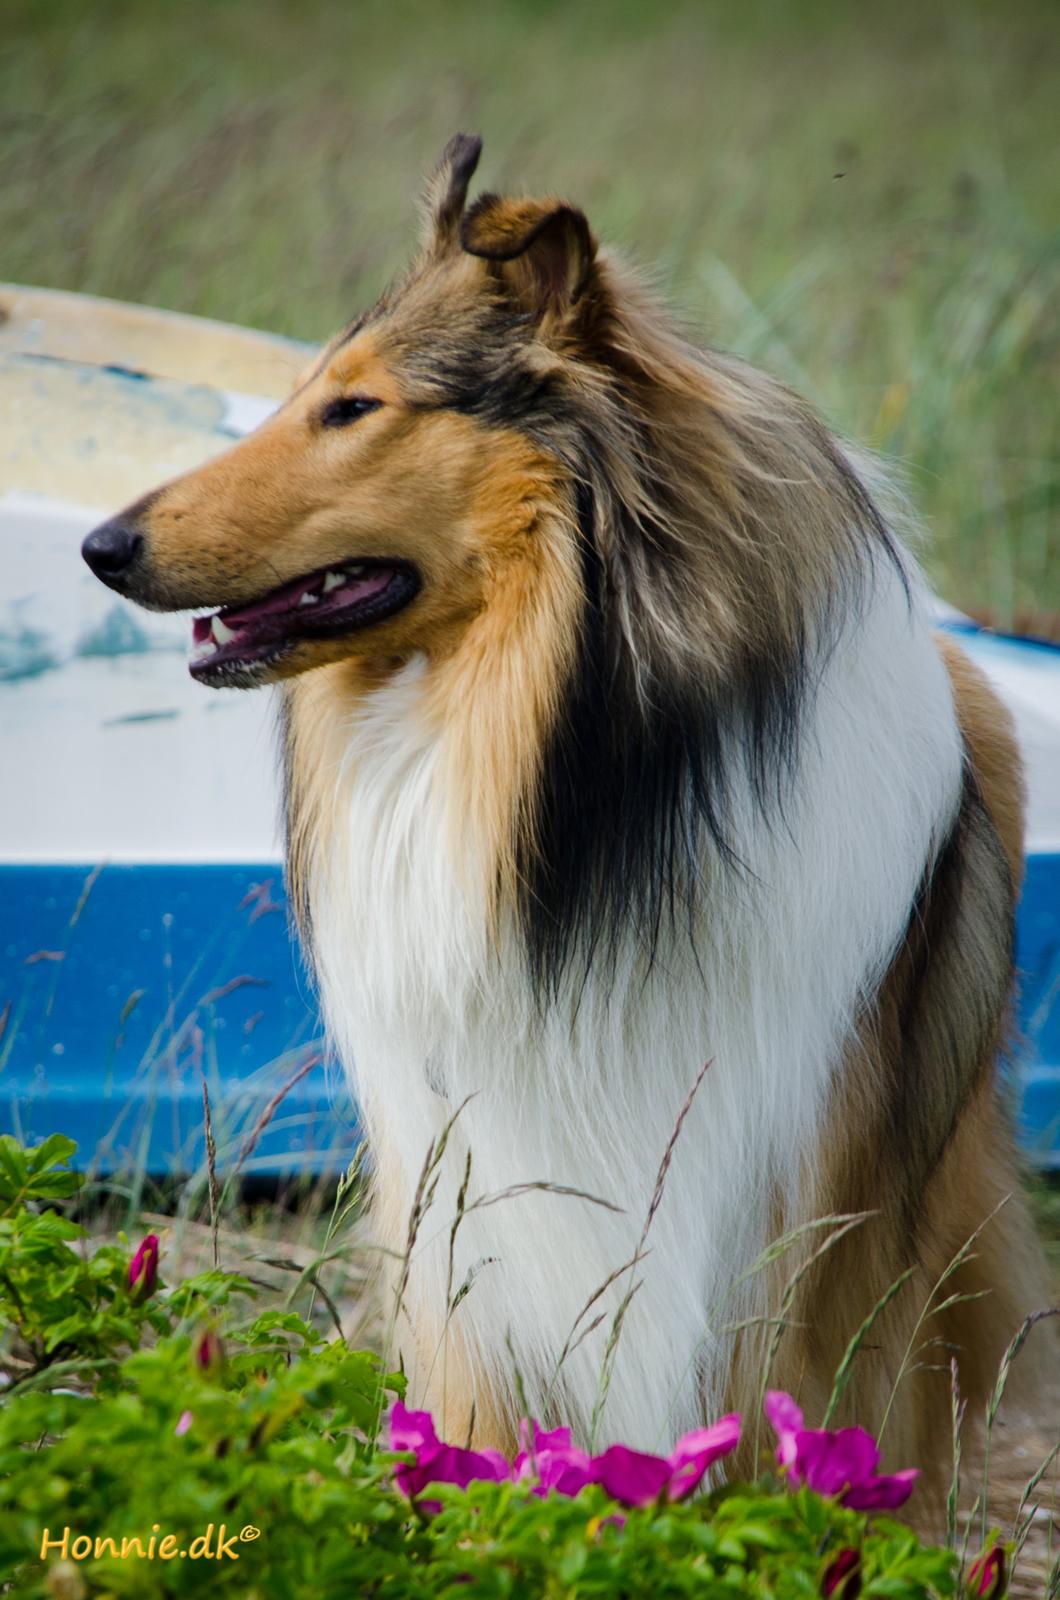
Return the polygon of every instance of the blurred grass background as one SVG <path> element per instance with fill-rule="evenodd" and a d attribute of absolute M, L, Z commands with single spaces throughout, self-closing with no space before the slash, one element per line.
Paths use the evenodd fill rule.
<path fill-rule="evenodd" d="M 583 204 L 598 232 L 650 266 L 700 335 L 769 367 L 811 396 L 834 423 L 902 461 L 930 526 L 929 566 L 947 598 L 1002 625 L 1060 634 L 1060 465 L 1060 160 L 1057 6 L 1050 0 L 896 0 L 885 9 L 820 0 L 731 2 L 524 0 L 181 0 L 3 0 L 0 54 L 0 278 L 110 295 L 321 339 L 370 299 L 400 266 L 413 238 L 412 198 L 423 170 L 458 127 L 485 134 L 482 181 L 492 187 L 558 191 Z"/>

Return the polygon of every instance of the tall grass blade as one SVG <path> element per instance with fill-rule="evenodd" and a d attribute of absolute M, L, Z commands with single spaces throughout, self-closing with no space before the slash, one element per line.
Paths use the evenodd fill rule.
<path fill-rule="evenodd" d="M 323 1058 L 320 1052 L 314 1051 L 286 1081 L 267 1103 L 242 1147 L 233 1170 L 233 1177 L 237 1176 L 239 1172 L 255 1150 L 262 1135 L 272 1121 L 281 1103 L 300 1081 L 306 1077 L 310 1071 L 320 1064 Z"/>
<path fill-rule="evenodd" d="M 201 1078 L 203 1105 L 204 1131 L 208 1176 L 208 1191 L 213 1265 L 215 1270 L 219 1269 L 220 1263 L 219 1240 L 219 1209 L 218 1204 L 219 1190 L 216 1166 L 216 1148 L 213 1131 L 211 1108 L 207 1078 L 202 1068 L 200 1047 L 199 1069 Z"/>
<path fill-rule="evenodd" d="M 947 1548 L 956 1552 L 957 1518 L 960 1491 L 963 1430 L 966 1402 L 961 1400 L 959 1388 L 959 1371 L 956 1358 L 951 1358 L 951 1417 L 952 1461 L 951 1480 L 947 1498 Z"/>
<path fill-rule="evenodd" d="M 916 1269 L 911 1267 L 899 1276 L 888 1288 L 851 1338 L 835 1376 L 831 1393 L 821 1426 L 828 1428 L 849 1382 L 855 1358 L 875 1323 L 911 1276 Z"/>
<path fill-rule="evenodd" d="M 610 1387 L 618 1346 L 629 1305 L 642 1283 L 635 1280 L 636 1268 L 644 1257 L 647 1238 L 661 1202 L 676 1146 L 693 1103 L 712 1062 L 708 1059 L 700 1069 L 680 1109 L 661 1160 L 639 1240 L 628 1265 L 630 1286 L 616 1310 L 604 1352 L 590 1426 L 590 1450 L 595 1447 L 596 1434 Z"/>
<path fill-rule="evenodd" d="M 785 1285 L 760 1382 L 756 1411 L 755 1454 L 755 1472 L 757 1476 L 763 1407 L 773 1368 L 785 1330 L 790 1324 L 790 1313 L 802 1281 L 818 1262 L 844 1237 L 871 1217 L 874 1213 L 864 1212 L 849 1215 L 826 1237 L 796 1269 Z"/>
<path fill-rule="evenodd" d="M 923 1326 L 930 1316 L 957 1302 L 958 1297 L 950 1297 L 939 1307 L 934 1302 L 939 1292 L 971 1257 L 976 1242 L 984 1230 L 1008 1202 L 1011 1197 L 1006 1194 L 964 1242 L 940 1274 L 927 1298 L 914 1327 L 894 1380 L 877 1434 L 878 1442 L 884 1436 L 899 1388 L 910 1370 L 910 1364 L 920 1347 L 918 1343 Z"/>
<path fill-rule="evenodd" d="M 998 1376 L 986 1410 L 984 1442 L 982 1488 L 982 1538 L 986 1539 L 988 1514 L 990 1455 L 993 1431 L 1004 1396 L 1013 1365 L 1033 1328 L 1042 1321 L 1060 1315 L 1060 1307 L 1044 1308 L 1026 1317 L 1007 1347 L 999 1366 Z"/>

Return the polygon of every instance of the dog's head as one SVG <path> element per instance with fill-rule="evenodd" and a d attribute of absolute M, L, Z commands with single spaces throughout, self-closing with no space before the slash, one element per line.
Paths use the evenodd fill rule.
<path fill-rule="evenodd" d="M 353 656 L 399 660 L 416 650 L 446 649 L 486 602 L 499 565 L 518 557 L 544 497 L 568 504 L 570 476 L 547 433 L 556 429 L 555 385 L 601 309 L 595 246 L 584 216 L 563 202 L 482 198 L 466 209 L 467 189 L 480 154 L 480 139 L 459 135 L 448 146 L 425 194 L 426 232 L 420 256 L 404 281 L 330 343 L 279 411 L 237 446 L 142 499 L 87 536 L 82 554 L 97 575 L 119 593 L 153 610 L 211 609 L 193 623 L 192 675 L 206 684 L 250 687 Z"/>

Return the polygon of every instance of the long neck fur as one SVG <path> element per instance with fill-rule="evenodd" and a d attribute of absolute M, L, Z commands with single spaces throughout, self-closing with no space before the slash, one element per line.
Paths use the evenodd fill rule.
<path fill-rule="evenodd" d="M 611 1316 L 630 1283 L 621 1278 L 592 1309 L 608 1318 L 574 1350 L 553 1386 L 554 1365 L 586 1300 L 633 1252 L 675 1118 L 703 1062 L 711 1063 L 678 1143 L 618 1351 L 601 1433 L 648 1449 L 724 1402 L 736 1324 L 762 1309 L 759 1283 L 742 1277 L 778 1228 L 804 1220 L 824 1108 L 837 1066 L 901 939 L 923 875 L 960 803 L 962 752 L 948 685 L 909 565 L 897 555 L 856 473 L 823 434 L 796 430 L 802 453 L 832 461 L 826 517 L 806 460 L 798 475 L 807 519 L 767 527 L 789 499 L 798 453 L 746 469 L 757 495 L 734 488 L 735 530 L 752 554 L 721 588 L 673 492 L 665 521 L 618 515 L 615 485 L 584 441 L 565 506 L 547 493 L 524 504 L 527 544 L 453 651 L 394 664 L 328 667 L 296 681 L 286 695 L 290 867 L 333 1041 L 352 1079 L 376 1157 L 383 1231 L 394 1244 L 428 1146 L 460 1105 L 431 1213 L 420 1230 L 407 1302 L 434 1329 L 444 1327 L 450 1223 L 470 1151 L 470 1199 L 538 1181 L 573 1187 L 622 1207 L 619 1213 L 571 1196 L 534 1191 L 473 1211 L 457 1233 L 451 1283 L 478 1273 L 452 1324 L 493 1398 L 507 1394 L 517 1369 L 529 1399 L 587 1429 Z M 417 1359 L 418 1382 L 444 1414 L 444 1338 Z"/>

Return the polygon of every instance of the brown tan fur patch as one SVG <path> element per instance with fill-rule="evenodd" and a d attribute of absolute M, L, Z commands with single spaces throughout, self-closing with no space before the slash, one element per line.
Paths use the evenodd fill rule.
<path fill-rule="evenodd" d="M 776 1232 L 818 1216 L 864 1212 L 867 1219 L 808 1271 L 792 1308 L 772 1382 L 801 1396 L 809 1415 L 822 1417 L 849 1340 L 904 1271 L 913 1273 L 872 1327 L 835 1423 L 878 1429 L 886 1416 L 885 1456 L 893 1468 L 917 1462 L 926 1470 L 916 1515 L 925 1520 L 937 1514 L 948 1483 L 946 1450 L 951 1432 L 951 1360 L 956 1361 L 960 1396 L 967 1402 L 969 1438 L 979 1426 L 1006 1348 L 1029 1312 L 1048 1305 L 1048 1281 L 1022 1191 L 1021 1169 L 1001 1106 L 995 1067 L 1008 1025 L 1007 991 L 970 1062 L 972 1089 L 933 1163 L 892 1140 L 893 1082 L 906 1070 L 916 1045 L 917 1015 L 909 1000 L 916 981 L 918 930 L 912 929 L 848 1058 L 821 1145 L 825 1163 L 810 1187 L 811 1201 L 803 1218 L 778 1220 Z M 940 635 L 973 774 L 1013 882 L 1022 878 L 1023 773 L 1009 716 L 979 672 L 954 642 Z M 1008 1399 L 1060 1424 L 1057 1386 L 1060 1352 L 1054 1327 L 1039 1326 L 1013 1369 Z M 943 976 L 952 992 L 931 995 L 932 1007 L 968 1010 L 968 992 L 984 981 L 993 991 L 999 965 L 1011 979 L 1011 952 L 1006 938 L 985 978 L 975 970 L 976 947 L 959 933 L 959 906 L 947 902 L 948 925 L 934 929 L 940 944 L 957 932 L 962 958 Z M 766 1338 L 745 1339 L 733 1380 L 733 1402 L 754 1413 Z M 810 1244 L 784 1258 L 764 1287 L 764 1314 L 774 1316 L 787 1282 L 823 1237 L 815 1234 Z M 745 1441 L 742 1468 L 751 1469 L 751 1441 Z M 920 1320 L 928 1306 L 946 1308 Z"/>

